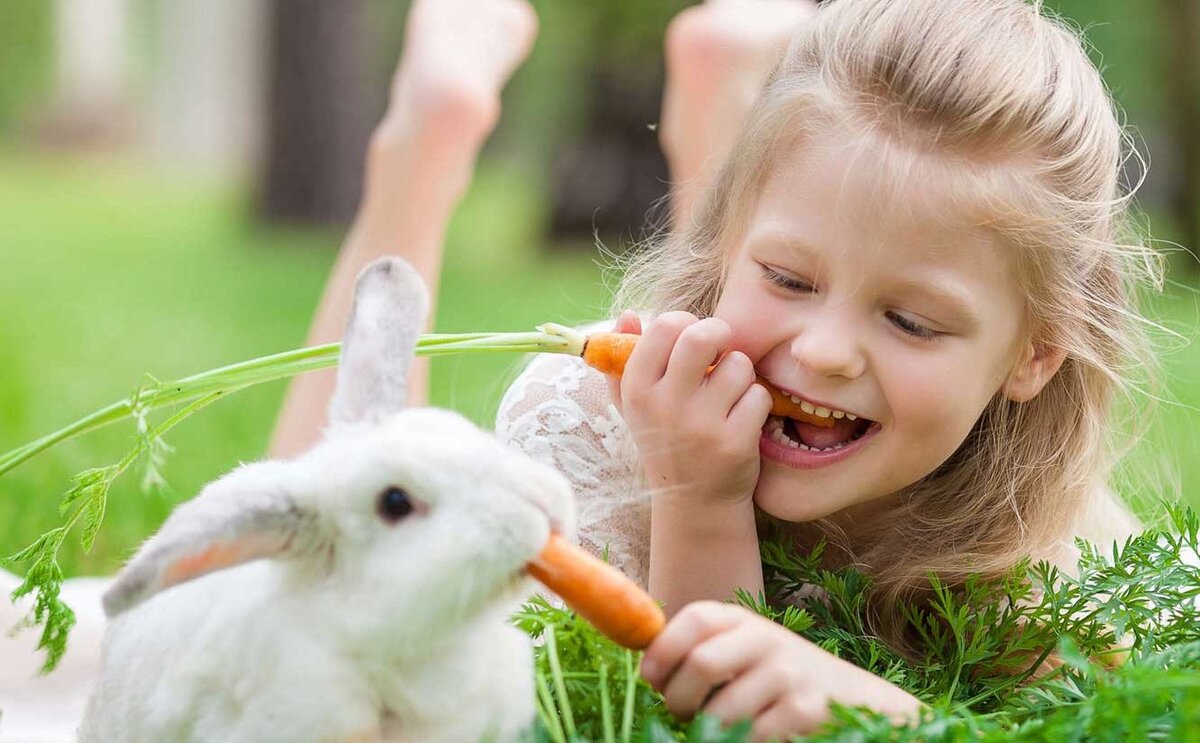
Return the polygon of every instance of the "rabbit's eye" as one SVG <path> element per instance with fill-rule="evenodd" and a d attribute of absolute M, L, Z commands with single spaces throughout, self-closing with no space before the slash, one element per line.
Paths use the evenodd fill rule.
<path fill-rule="evenodd" d="M 386 489 L 380 494 L 378 501 L 378 513 L 387 522 L 394 523 L 406 517 L 415 509 L 407 492 L 400 488 L 392 486 Z"/>

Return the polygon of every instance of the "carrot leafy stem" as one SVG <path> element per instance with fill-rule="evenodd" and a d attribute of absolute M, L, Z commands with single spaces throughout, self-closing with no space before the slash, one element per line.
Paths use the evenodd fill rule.
<path fill-rule="evenodd" d="M 10 594 L 13 602 L 30 595 L 34 596 L 33 607 L 22 624 L 26 627 L 42 626 L 38 649 L 46 651 L 43 673 L 53 670 L 65 653 L 68 633 L 75 623 L 75 613 L 60 599 L 64 577 L 58 562 L 58 554 L 68 535 L 79 527 L 81 544 L 86 551 L 91 549 L 104 518 L 109 491 L 114 481 L 145 454 L 148 460 L 148 471 L 155 472 L 155 478 L 143 478 L 144 484 L 163 480 L 157 471 L 162 462 L 153 460 L 169 449 L 161 437 L 189 416 L 222 397 L 224 393 L 214 392 L 192 402 L 158 425 L 141 430 L 133 448 L 116 464 L 84 470 L 73 477 L 71 486 L 60 500 L 59 509 L 66 522 L 40 536 L 27 547 L 3 561 L 13 565 L 27 565 L 24 581 Z"/>

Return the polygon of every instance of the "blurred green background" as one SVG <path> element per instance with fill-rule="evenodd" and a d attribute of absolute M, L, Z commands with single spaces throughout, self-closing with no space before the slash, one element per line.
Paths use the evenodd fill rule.
<path fill-rule="evenodd" d="M 268 175 L 275 152 L 266 90 L 298 85 L 271 66 L 271 50 L 296 41 L 279 38 L 283 11 L 301 39 L 322 23 L 337 25 L 330 38 L 355 50 L 357 92 L 341 101 L 357 112 L 346 125 L 354 135 L 339 158 L 313 161 L 312 170 L 361 172 L 361 140 L 381 109 L 401 41 L 406 3 L 369 0 L 333 4 L 349 14 L 332 21 L 313 0 L 286 2 L 96 0 L 82 12 L 77 1 L 6 0 L 0 7 L 0 446 L 5 451 L 132 392 L 147 372 L 163 380 L 250 357 L 300 346 L 357 193 L 272 200 Z M 593 4 L 536 2 L 542 29 L 532 57 L 505 92 L 503 118 L 450 230 L 437 325 L 439 331 L 522 330 L 544 321 L 576 323 L 605 315 L 608 295 L 594 235 L 616 250 L 641 234 L 643 214 L 665 177 L 648 124 L 656 120 L 663 28 L 684 3 L 610 2 Z M 1199 206 L 1189 195 L 1197 164 L 1185 131 L 1200 94 L 1192 70 L 1196 19 L 1189 0 L 1046 0 L 1086 31 L 1110 85 L 1155 159 L 1141 202 L 1156 238 L 1188 246 Z M 113 487 L 108 518 L 92 553 L 86 555 L 72 542 L 62 557 L 67 574 L 110 572 L 176 503 L 237 463 L 262 456 L 285 386 L 276 382 L 216 404 L 170 434 L 169 491 L 143 495 L 132 472 Z M 1171 254 L 1171 287 L 1152 303 L 1153 315 L 1184 337 L 1164 340 L 1166 382 L 1151 435 L 1138 446 L 1126 492 L 1150 498 L 1178 493 L 1200 506 L 1200 453 L 1195 406 L 1200 405 L 1200 351 L 1195 347 L 1197 273 L 1189 256 L 1177 249 Z M 58 522 L 57 501 L 74 472 L 119 460 L 134 438 L 127 424 L 62 445 L 0 478 L 0 553 L 10 555 Z M 436 362 L 432 400 L 487 425 L 519 358 L 471 357 Z M 116 71 L 106 80 L 96 56 L 69 61 L 73 22 L 95 33 L 97 4 L 118 14 Z M 605 191 L 577 177 L 615 151 L 628 158 L 627 172 Z M 109 91 L 106 99 L 83 98 L 71 74 Z M 342 127 L 328 113 L 315 124 L 319 132 Z M 203 44 L 242 38 L 241 50 Z"/>

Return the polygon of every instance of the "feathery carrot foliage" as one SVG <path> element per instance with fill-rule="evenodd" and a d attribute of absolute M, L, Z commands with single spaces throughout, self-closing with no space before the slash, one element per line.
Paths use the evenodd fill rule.
<path fill-rule="evenodd" d="M 864 609 L 869 579 L 852 569 L 826 570 L 819 568 L 819 552 L 796 556 L 779 543 L 765 542 L 761 553 L 771 576 L 766 589 L 771 596 L 790 595 L 802 586 L 819 588 L 820 599 L 781 609 L 761 596 L 741 595 L 739 601 L 825 649 L 897 684 L 929 705 L 918 724 L 902 728 L 867 710 L 836 708 L 833 722 L 807 741 L 1055 741 L 1200 740 L 1200 711 L 1200 564 L 1196 557 L 1200 521 L 1192 510 L 1174 509 L 1170 528 L 1149 530 L 1106 553 L 1084 544 L 1077 577 L 1067 576 L 1048 564 L 1022 564 L 1000 581 L 972 580 L 956 591 L 932 581 L 933 598 L 927 606 L 906 606 L 906 615 L 926 644 L 925 657 L 915 663 L 890 650 L 867 631 Z M 539 721 L 529 740 L 538 742 L 739 743 L 750 740 L 748 723 L 725 729 L 708 717 L 685 724 L 670 718 L 657 695 L 636 674 L 637 656 L 607 641 L 571 612 L 535 599 L 515 618 L 519 627 L 544 640 L 536 649 Z M 1058 658 L 1055 669 L 1039 676 L 1034 672 L 1051 653 Z"/>

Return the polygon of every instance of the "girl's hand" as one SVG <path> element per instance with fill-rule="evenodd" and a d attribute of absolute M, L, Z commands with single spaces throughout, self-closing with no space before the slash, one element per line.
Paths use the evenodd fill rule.
<path fill-rule="evenodd" d="M 685 607 L 670 622 L 646 652 L 641 667 L 644 678 L 664 695 L 667 710 L 685 720 L 702 711 L 728 724 L 747 719 L 751 720 L 754 741 L 765 741 L 814 732 L 830 719 L 829 703 L 868 707 L 902 722 L 916 717 L 922 705 L 916 698 L 880 678 L 830 654 L 783 627 L 741 607 L 715 602 L 696 602 Z"/>
<path fill-rule="evenodd" d="M 697 496 L 725 503 L 750 503 L 759 474 L 759 436 L 772 405 L 769 393 L 757 383 L 752 361 L 743 353 L 729 350 L 733 333 L 726 322 L 715 318 L 699 319 L 686 312 L 664 313 L 649 324 L 630 357 L 620 380 L 609 379 L 613 401 L 629 426 L 652 487 L 664 497 L 678 492 L 694 503 Z M 625 312 L 618 321 L 616 331 L 641 333 L 640 322 L 632 312 Z"/>

